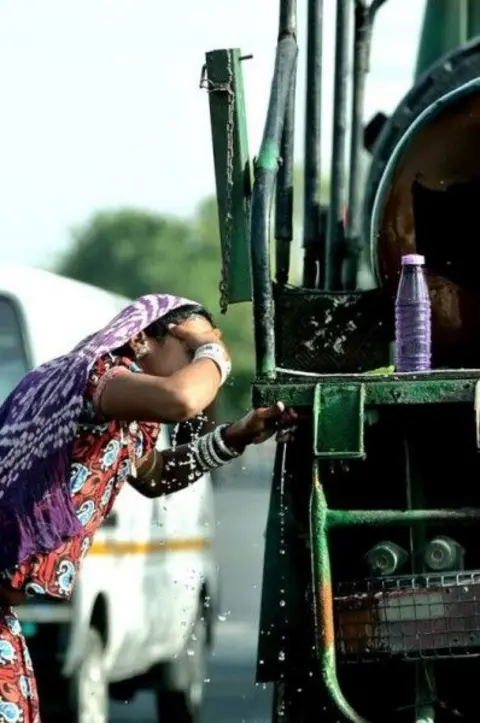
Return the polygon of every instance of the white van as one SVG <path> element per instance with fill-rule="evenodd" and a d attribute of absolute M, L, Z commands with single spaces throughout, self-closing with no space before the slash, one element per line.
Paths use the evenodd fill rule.
<path fill-rule="evenodd" d="M 140 688 L 154 689 L 161 723 L 190 723 L 198 719 L 217 604 L 217 569 L 211 548 L 215 527 L 211 478 L 206 476 L 184 491 L 152 501 L 144 498 L 127 485 L 122 490 L 111 514 L 104 522 L 85 561 L 71 603 L 37 598 L 17 608 L 35 666 L 45 720 L 73 723 L 105 723 L 108 719 L 108 696 L 128 701 Z M 0 404 L 26 371 L 71 349 L 82 338 L 106 324 L 129 300 L 42 270 L 0 266 Z M 169 447 L 169 429 L 163 428 L 159 448 Z"/>

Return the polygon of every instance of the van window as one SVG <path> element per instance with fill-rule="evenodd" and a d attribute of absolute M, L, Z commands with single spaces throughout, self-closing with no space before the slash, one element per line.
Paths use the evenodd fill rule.
<path fill-rule="evenodd" d="M 5 297 L 0 297 L 0 405 L 4 401 L 22 377 L 28 370 L 27 356 L 23 339 L 20 319 L 13 303 Z"/>

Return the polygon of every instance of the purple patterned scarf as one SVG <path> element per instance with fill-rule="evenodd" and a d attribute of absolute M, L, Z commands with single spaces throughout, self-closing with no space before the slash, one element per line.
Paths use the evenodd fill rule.
<path fill-rule="evenodd" d="M 194 303 L 186 299 L 168 295 L 146 295 L 124 309 L 103 329 L 84 340 L 71 352 L 42 365 L 25 376 L 0 408 L 0 571 L 8 569 L 36 553 L 53 551 L 64 541 L 81 531 L 81 525 L 75 516 L 69 487 L 70 458 L 78 420 L 83 404 L 83 395 L 91 368 L 99 357 L 122 346 L 133 336 L 174 309 Z"/>

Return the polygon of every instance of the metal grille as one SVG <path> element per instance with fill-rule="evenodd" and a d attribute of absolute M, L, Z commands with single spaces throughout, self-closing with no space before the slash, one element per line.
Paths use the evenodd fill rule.
<path fill-rule="evenodd" d="M 480 571 L 417 576 L 382 578 L 354 583 L 342 583 L 337 590 L 335 605 L 338 655 L 346 661 L 360 662 L 395 657 L 414 660 L 420 659 L 480 656 Z"/>
<path fill-rule="evenodd" d="M 393 336 L 393 311 L 392 302 L 383 289 L 376 289 L 364 292 L 334 293 L 299 289 L 284 288 L 276 290 L 276 340 L 277 366 L 302 372 L 330 374 L 368 371 L 388 364 L 389 343 Z"/>

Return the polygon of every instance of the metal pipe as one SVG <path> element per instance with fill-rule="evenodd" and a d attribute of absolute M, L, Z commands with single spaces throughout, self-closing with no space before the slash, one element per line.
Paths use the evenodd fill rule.
<path fill-rule="evenodd" d="M 355 0 L 354 38 L 353 77 L 349 180 L 348 203 L 348 214 L 346 224 L 346 257 L 343 266 L 343 287 L 347 290 L 355 290 L 357 283 L 357 276 L 359 259 L 361 252 L 361 241 L 363 198 L 363 185 L 361 177 L 364 126 L 363 122 L 366 82 L 369 69 L 373 27 L 375 15 L 386 0 L 374 0 L 369 7 L 365 0 Z"/>
<path fill-rule="evenodd" d="M 329 528 L 356 526 L 388 526 L 397 525 L 436 524 L 454 523 L 475 524 L 480 520 L 480 509 L 470 508 L 466 509 L 420 509 L 398 510 L 328 510 L 327 523 Z"/>
<path fill-rule="evenodd" d="M 315 629 L 316 635 L 316 651 L 320 661 L 323 682 L 331 701 L 344 718 L 352 723 L 367 723 L 365 719 L 354 710 L 345 698 L 338 679 L 335 642 L 334 606 L 328 537 L 328 518 L 329 512 L 323 487 L 320 481 L 318 469 L 318 462 L 314 460 L 312 474 L 312 490 L 310 504 L 310 527 L 312 558 L 312 578 L 314 582 Z"/>
<path fill-rule="evenodd" d="M 295 119 L 296 89 L 296 62 L 295 64 L 289 94 L 281 145 L 281 162 L 278 172 L 276 187 L 275 220 L 276 262 L 276 282 L 280 285 L 288 284 L 290 264 L 291 243 L 293 238 L 294 172 L 294 141 Z"/>
<path fill-rule="evenodd" d="M 465 45 L 468 41 L 469 37 L 469 26 L 470 4 L 470 0 L 457 0 L 458 4 L 458 45 L 461 47 Z"/>
<path fill-rule="evenodd" d="M 276 255 L 276 281 L 280 286 L 288 283 L 290 263 L 291 244 L 293 237 L 294 169 L 294 142 L 297 64 L 295 61 L 295 66 L 292 76 L 282 136 L 281 149 L 281 161 L 278 171 L 276 186 L 275 225 Z M 278 40 L 290 36 L 297 37 L 297 12 L 296 1 L 287 0 L 280 5 Z"/>
<path fill-rule="evenodd" d="M 325 257 L 325 279 L 324 288 L 328 290 L 340 290 L 342 286 L 341 275 L 341 267 L 343 252 L 342 223 L 346 196 L 346 137 L 349 41 L 349 28 L 351 0 L 337 0 L 337 8 L 335 44 L 334 107 L 331 168 L 330 179 L 330 200 L 328 218 Z"/>
<path fill-rule="evenodd" d="M 304 207 L 303 230 L 304 261 L 303 272 L 303 286 L 307 288 L 316 288 L 319 280 L 320 266 L 322 262 L 321 235 L 321 213 L 320 194 L 321 172 L 321 129 L 322 53 L 323 0 L 309 0 L 308 6 L 307 65 L 306 88 L 305 149 L 304 170 Z"/>
<path fill-rule="evenodd" d="M 279 41 L 284 37 L 294 37 L 296 40 L 297 34 L 297 0 L 280 0 L 280 7 L 279 24 L 278 39 Z"/>
<path fill-rule="evenodd" d="M 280 156 L 280 147 L 287 107 L 297 55 L 297 45 L 294 31 L 295 11 L 296 3 L 292 0 L 283 0 L 280 7 L 280 24 L 274 71 L 263 138 L 259 154 L 255 166 L 254 185 L 252 195 L 251 218 L 251 249 L 254 323 L 256 354 L 256 369 L 258 377 L 275 377 L 275 365 L 274 307 L 271 277 L 269 240 L 270 216 Z"/>
<path fill-rule="evenodd" d="M 355 7 L 353 72 L 352 107 L 348 204 L 348 215 L 346 225 L 346 254 L 343 280 L 345 289 L 351 290 L 356 288 L 358 261 L 360 253 L 360 243 L 362 208 L 362 186 L 360 177 L 363 146 L 363 121 L 366 80 L 369 68 L 369 59 L 371 43 L 372 25 L 369 10 L 362 1 L 356 0 Z"/>

